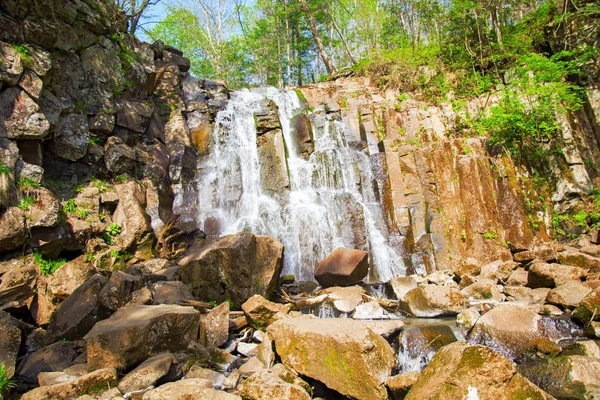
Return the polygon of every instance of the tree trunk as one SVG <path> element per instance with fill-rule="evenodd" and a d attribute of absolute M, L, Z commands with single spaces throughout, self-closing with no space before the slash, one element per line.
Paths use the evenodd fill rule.
<path fill-rule="evenodd" d="M 328 55 L 320 35 L 314 18 L 306 1 L 307 0 L 299 0 L 301 7 L 308 17 L 313 37 L 319 50 L 320 55 L 325 65 L 328 74 L 331 75 L 335 73 L 336 69 L 333 63 Z"/>

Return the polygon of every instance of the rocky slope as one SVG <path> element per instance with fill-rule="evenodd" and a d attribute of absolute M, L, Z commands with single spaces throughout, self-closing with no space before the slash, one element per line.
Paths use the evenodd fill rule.
<path fill-rule="evenodd" d="M 223 83 L 189 76 L 189 61 L 177 50 L 159 42 L 149 45 L 121 33 L 124 27 L 103 2 L 80 0 L 34 2 L 6 0 L 0 4 L 0 364 L 17 384 L 9 396 L 26 399 L 196 398 L 200 399 L 421 398 L 599 398 L 600 351 L 598 347 L 600 252 L 595 236 L 570 225 L 573 234 L 588 233 L 567 245 L 551 242 L 551 211 L 530 206 L 539 195 L 527 174 L 498 149 L 488 148 L 484 138 L 456 138 L 461 112 L 487 106 L 494 98 L 476 99 L 460 110 L 448 105 L 433 106 L 379 91 L 364 79 L 350 78 L 299 88 L 309 112 L 326 114 L 346 124 L 356 146 L 367 155 L 389 242 L 404 256 L 408 274 L 386 282 L 388 296 L 361 281 L 369 274 L 369 246 L 362 231 L 351 232 L 361 250 L 335 250 L 316 271 L 315 278 L 326 289 L 282 275 L 285 246 L 275 238 L 242 232 L 222 237 L 218 223 L 203 221 L 204 231 L 198 231 L 198 169 L 210 151 L 217 113 L 225 107 L 231 94 Z M 590 88 L 586 110 L 563 121 L 567 168 L 557 169 L 549 204 L 556 210 L 566 210 L 591 193 L 600 157 L 597 141 L 598 91 Z M 281 118 L 274 102 L 269 101 L 255 115 L 262 184 L 270 196 L 283 199 L 291 188 Z M 295 141 L 306 158 L 314 151 L 311 119 L 303 114 L 294 120 Z M 415 325 L 414 318 L 451 317 L 469 344 L 436 322 Z M 421 373 L 410 366 L 413 360 L 430 364 Z M 321 319 L 306 314 L 346 317 Z"/>

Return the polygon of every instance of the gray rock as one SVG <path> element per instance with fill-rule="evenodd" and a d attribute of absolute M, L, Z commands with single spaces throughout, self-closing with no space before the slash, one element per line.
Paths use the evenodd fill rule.
<path fill-rule="evenodd" d="M 54 154 L 65 159 L 72 161 L 76 161 L 84 157 L 87 152 L 89 141 L 89 130 L 86 116 L 72 113 L 65 116 L 60 119 L 54 138 Z"/>

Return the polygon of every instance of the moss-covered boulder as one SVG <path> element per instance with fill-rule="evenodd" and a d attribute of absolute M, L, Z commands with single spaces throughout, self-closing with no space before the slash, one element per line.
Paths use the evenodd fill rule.
<path fill-rule="evenodd" d="M 507 359 L 497 352 L 487 347 L 478 345 L 472 345 L 462 342 L 455 342 L 438 351 L 409 392 L 405 400 L 423 400 L 427 399 L 446 400 L 472 398 L 473 394 L 480 400 L 515 399 L 527 399 L 534 400 L 553 399 L 548 394 L 517 372 L 517 368 Z"/>
<path fill-rule="evenodd" d="M 594 320 L 599 321 L 600 319 L 600 286 L 590 293 L 585 297 L 583 299 L 574 310 L 572 315 L 578 322 L 585 323 L 589 321 L 594 317 Z"/>
<path fill-rule="evenodd" d="M 319 319 L 306 317 L 280 320 L 272 324 L 267 331 L 274 340 L 276 351 L 283 364 L 291 368 L 300 374 L 322 382 L 328 387 L 346 396 L 361 400 L 387 399 L 388 395 L 384 384 L 396 362 L 395 354 L 388 342 L 360 322 L 347 319 Z"/>

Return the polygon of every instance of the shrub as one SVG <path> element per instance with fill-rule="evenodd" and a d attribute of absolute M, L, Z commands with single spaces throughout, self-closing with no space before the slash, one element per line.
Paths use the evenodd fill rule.
<path fill-rule="evenodd" d="M 62 259 L 50 260 L 45 259 L 42 254 L 38 252 L 34 252 L 33 255 L 39 266 L 41 272 L 46 276 L 50 275 L 67 262 L 66 259 Z"/>
<path fill-rule="evenodd" d="M 121 227 L 118 223 L 114 223 L 114 222 L 110 224 L 109 225 L 106 230 L 109 236 L 114 237 L 119 236 L 121 233 Z"/>
<path fill-rule="evenodd" d="M 75 199 L 69 199 L 65 205 L 64 207 L 64 211 L 67 212 L 75 212 L 76 208 L 76 206 L 74 200 Z"/>
<path fill-rule="evenodd" d="M 32 204 L 33 205 L 35 202 L 35 198 L 34 198 L 30 196 L 25 196 L 18 205 L 18 208 L 24 211 L 28 211 Z"/>

